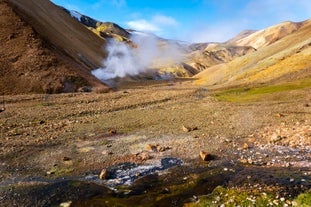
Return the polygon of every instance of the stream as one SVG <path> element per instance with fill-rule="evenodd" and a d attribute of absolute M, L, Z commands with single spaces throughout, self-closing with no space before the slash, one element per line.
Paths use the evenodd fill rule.
<path fill-rule="evenodd" d="M 263 145 L 245 150 L 236 150 L 228 151 L 214 160 L 209 162 L 198 160 L 183 160 L 167 157 L 156 161 L 152 164 L 139 165 L 132 163 L 122 163 L 108 167 L 106 179 L 98 179 L 98 172 L 94 173 L 90 172 L 78 177 L 64 177 L 51 179 L 36 177 L 18 178 L 10 180 L 0 181 L 0 202 L 6 204 L 11 204 L 17 206 L 59 206 L 60 204 L 70 206 L 182 206 L 186 203 L 196 202 L 201 196 L 209 194 L 218 186 L 234 188 L 256 189 L 265 191 L 270 186 L 277 186 L 278 194 L 289 199 L 311 188 L 311 147 L 294 149 L 288 147 L 273 145 Z"/>

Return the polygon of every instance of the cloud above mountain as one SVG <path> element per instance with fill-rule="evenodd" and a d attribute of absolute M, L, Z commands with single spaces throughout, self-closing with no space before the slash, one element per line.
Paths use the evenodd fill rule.
<path fill-rule="evenodd" d="M 153 16 L 149 19 L 137 19 L 130 21 L 126 23 L 128 27 L 135 30 L 147 32 L 151 32 L 155 33 L 159 35 L 162 32 L 168 27 L 176 27 L 180 24 L 172 17 L 158 14 Z"/>

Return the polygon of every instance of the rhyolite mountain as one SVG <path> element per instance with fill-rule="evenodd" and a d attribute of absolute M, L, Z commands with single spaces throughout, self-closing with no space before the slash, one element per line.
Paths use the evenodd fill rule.
<path fill-rule="evenodd" d="M 243 85 L 276 84 L 302 79 L 307 79 L 311 77 L 311 20 L 307 20 L 299 23 L 286 22 L 251 34 L 247 36 L 233 41 L 238 45 L 249 45 L 257 48 L 257 50 L 246 55 L 236 58 L 230 62 L 216 65 L 208 68 L 195 76 L 197 84 L 210 86 L 213 87 L 230 87 Z"/>

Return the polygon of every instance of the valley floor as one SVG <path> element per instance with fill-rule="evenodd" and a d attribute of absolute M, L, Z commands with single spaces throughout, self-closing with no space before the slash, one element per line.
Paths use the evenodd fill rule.
<path fill-rule="evenodd" d="M 227 102 L 217 100 L 217 92 L 181 81 L 159 82 L 137 85 L 111 93 L 102 94 L 90 93 L 82 93 L 51 95 L 27 95 L 5 96 L 6 110 L 0 114 L 0 172 L 0 205 L 9 206 L 56 206 L 68 201 L 74 206 L 126 206 L 131 204 L 135 206 L 177 206 L 188 205 L 207 206 L 224 204 L 228 206 L 241 205 L 253 205 L 261 199 L 262 205 L 297 205 L 301 202 L 310 202 L 311 170 L 311 88 L 266 94 L 259 101 Z M 156 174 L 138 178 L 131 186 L 117 187 L 117 191 L 102 187 L 103 182 L 96 177 L 102 170 L 121 163 L 130 162 L 139 165 L 153 165 L 164 158 L 176 158 L 182 160 L 183 164 Z M 202 161 L 199 156 L 201 150 L 212 154 L 212 161 Z M 302 192 L 306 201 L 297 200 L 297 196 Z M 93 175 L 93 180 L 86 180 Z"/>

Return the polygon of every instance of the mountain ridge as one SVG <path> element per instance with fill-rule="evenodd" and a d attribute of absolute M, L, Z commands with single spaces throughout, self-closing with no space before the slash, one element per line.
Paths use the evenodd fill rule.
<path fill-rule="evenodd" d="M 299 71 L 304 71 L 306 77 L 310 76 L 311 48 L 311 37 L 309 36 L 311 29 L 311 21 L 308 20 L 301 23 L 302 26 L 297 30 L 270 44 L 270 45 L 260 48 L 253 53 L 237 58 L 230 62 L 224 64 L 216 65 L 207 69 L 194 77 L 199 79 L 195 83 L 200 84 L 214 86 L 224 86 L 246 84 L 267 83 L 280 78 Z M 282 81 L 289 81 L 289 78 Z"/>

